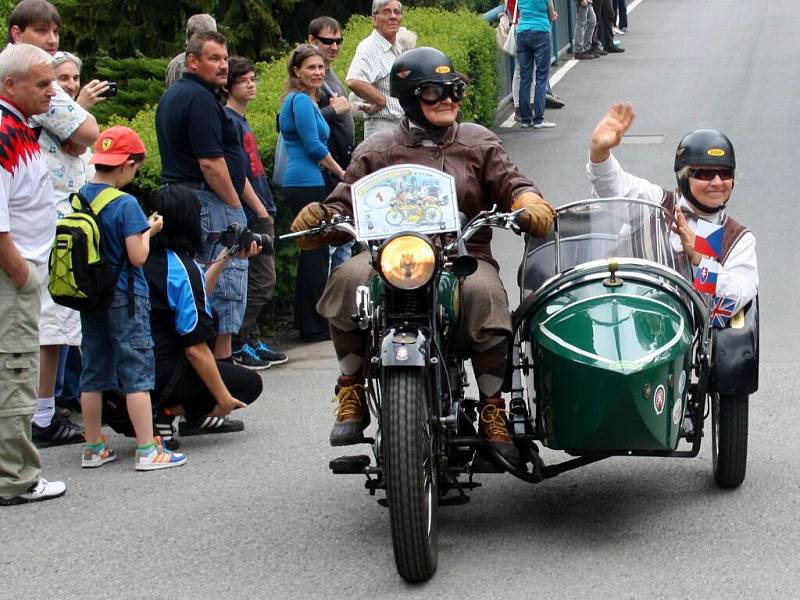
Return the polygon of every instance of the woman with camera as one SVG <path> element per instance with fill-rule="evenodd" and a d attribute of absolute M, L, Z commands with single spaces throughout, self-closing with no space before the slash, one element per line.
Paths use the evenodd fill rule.
<path fill-rule="evenodd" d="M 155 208 L 163 218 L 163 229 L 151 242 L 151 252 L 144 269 L 150 292 L 151 310 L 151 331 L 154 343 L 156 385 L 152 395 L 154 405 L 157 409 L 155 425 L 166 447 L 176 448 L 177 444 L 171 440 L 174 430 L 172 426 L 175 415 L 184 417 L 179 424 L 179 432 L 182 436 L 239 431 L 244 428 L 244 423 L 226 417 L 233 410 L 250 404 L 260 396 L 263 382 L 256 373 L 232 363 L 230 359 L 216 360 L 209 346 L 216 335 L 215 321 L 207 298 L 213 291 L 224 268 L 225 260 L 230 256 L 229 249 L 221 244 L 222 252 L 204 273 L 194 259 L 203 247 L 199 201 L 190 190 L 178 185 L 166 185 L 159 190 L 155 200 Z M 260 251 L 255 240 L 244 253 L 251 255 Z"/>
<path fill-rule="evenodd" d="M 279 124 L 288 158 L 283 180 L 283 195 L 295 215 L 310 202 L 322 201 L 327 194 L 322 169 L 327 170 L 337 181 L 343 177 L 344 172 L 331 155 L 327 146 L 330 129 L 316 103 L 326 74 L 323 56 L 319 49 L 309 44 L 301 44 L 291 53 L 287 67 L 288 77 L 285 84 L 286 94 L 279 113 Z M 295 326 L 299 331 L 300 339 L 308 343 L 329 338 L 328 322 L 316 312 L 316 305 L 327 283 L 329 264 L 329 247 L 325 245 L 311 251 L 301 251 L 297 272 L 295 295 Z"/>

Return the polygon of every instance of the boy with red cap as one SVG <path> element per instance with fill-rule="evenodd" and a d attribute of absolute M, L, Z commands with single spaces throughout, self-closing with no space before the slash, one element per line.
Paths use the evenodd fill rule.
<path fill-rule="evenodd" d="M 102 391 L 118 389 L 126 395 L 128 412 L 136 434 L 137 442 L 135 470 L 152 470 L 180 466 L 187 461 L 185 455 L 165 450 L 159 439 L 153 436 L 152 409 L 149 391 L 154 388 L 154 358 L 149 315 L 149 291 L 142 267 L 149 253 L 150 237 L 161 230 L 164 221 L 156 213 L 147 220 L 136 198 L 118 190 L 132 181 L 145 156 L 145 145 L 133 130 L 120 126 L 114 126 L 101 133 L 89 162 L 95 165 L 95 177 L 81 188 L 80 193 L 90 203 L 102 196 L 103 201 L 113 198 L 98 214 L 104 257 L 110 264 L 112 271 L 120 273 L 113 301 L 106 310 L 81 313 L 83 369 L 81 376 L 81 403 L 84 421 L 86 444 L 83 452 L 82 467 L 98 467 L 117 458 L 101 433 Z"/>

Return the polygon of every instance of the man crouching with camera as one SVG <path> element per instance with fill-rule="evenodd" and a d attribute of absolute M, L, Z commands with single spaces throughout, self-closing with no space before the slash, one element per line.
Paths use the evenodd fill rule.
<path fill-rule="evenodd" d="M 193 191 L 179 185 L 166 185 L 160 189 L 155 200 L 155 208 L 163 218 L 163 230 L 151 240 L 151 252 L 144 269 L 149 288 L 151 307 L 151 328 L 154 345 L 156 387 L 152 395 L 156 410 L 155 427 L 167 447 L 177 447 L 177 441 L 172 439 L 174 417 L 182 416 L 178 430 L 181 436 L 241 431 L 245 424 L 227 417 L 232 410 L 246 406 L 258 398 L 262 390 L 262 381 L 257 373 L 234 364 L 229 359 L 216 360 L 209 346 L 217 334 L 208 298 L 213 293 L 228 257 L 254 255 L 263 249 L 272 252 L 272 241 L 266 236 L 255 236 L 248 230 L 221 232 L 217 246 L 223 250 L 204 272 L 195 260 L 203 246 L 199 201 Z"/>

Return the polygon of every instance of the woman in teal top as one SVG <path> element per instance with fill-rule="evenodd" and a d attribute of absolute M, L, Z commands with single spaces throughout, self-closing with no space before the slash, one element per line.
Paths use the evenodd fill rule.
<path fill-rule="evenodd" d="M 550 0 L 518 0 L 520 16 L 517 28 L 517 50 L 520 72 L 520 80 L 519 99 L 530 99 L 530 90 L 535 66 L 535 85 L 532 116 L 530 106 L 527 101 L 520 101 L 520 115 L 523 128 L 532 128 L 538 129 L 555 127 L 555 123 L 544 121 L 545 98 L 552 54 L 551 23 L 558 17 Z"/>
<path fill-rule="evenodd" d="M 287 92 L 279 113 L 279 124 L 287 155 L 287 163 L 283 180 L 283 195 L 295 216 L 306 204 L 325 200 L 326 192 L 321 169 L 326 169 L 337 179 L 341 179 L 345 173 L 332 157 L 327 147 L 327 141 L 330 130 L 317 105 L 317 99 L 326 74 L 323 57 L 319 49 L 309 44 L 301 44 L 291 53 L 287 67 L 288 76 L 285 86 Z M 295 326 L 299 331 L 301 340 L 310 342 L 322 340 L 329 336 L 327 321 L 316 312 L 316 304 L 326 285 L 329 267 L 329 252 L 327 246 L 311 251 L 301 251 L 298 266 L 295 293 Z"/>

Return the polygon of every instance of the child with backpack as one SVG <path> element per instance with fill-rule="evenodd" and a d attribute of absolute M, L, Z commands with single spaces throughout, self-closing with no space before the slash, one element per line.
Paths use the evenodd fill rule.
<path fill-rule="evenodd" d="M 89 162 L 95 165 L 96 172 L 92 182 L 85 184 L 79 192 L 89 204 L 95 202 L 95 217 L 100 229 L 100 247 L 103 258 L 116 279 L 116 286 L 109 307 L 81 312 L 83 368 L 81 376 L 81 403 L 84 421 L 86 442 L 82 458 L 82 467 L 98 467 L 117 458 L 101 433 L 102 391 L 119 388 L 126 396 L 128 412 L 136 434 L 135 469 L 144 471 L 180 466 L 188 460 L 185 455 L 165 450 L 159 439 L 153 436 L 152 408 L 149 390 L 154 388 L 154 357 L 150 326 L 149 290 L 142 267 L 149 253 L 150 237 L 161 231 L 163 220 L 157 215 L 146 218 L 136 198 L 118 190 L 132 181 L 145 156 L 145 145 L 134 131 L 126 127 L 114 126 L 104 131 L 97 140 L 94 153 Z"/>

